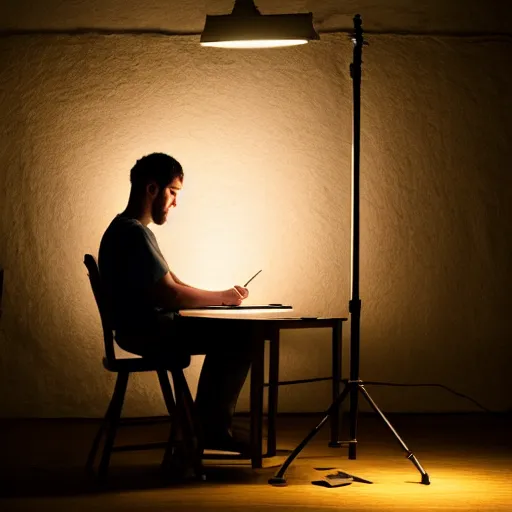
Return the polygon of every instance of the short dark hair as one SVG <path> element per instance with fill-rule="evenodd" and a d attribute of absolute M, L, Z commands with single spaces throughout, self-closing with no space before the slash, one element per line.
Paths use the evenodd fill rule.
<path fill-rule="evenodd" d="M 176 177 L 183 181 L 184 173 L 181 165 L 175 158 L 163 153 L 153 153 L 140 158 L 130 171 L 130 179 L 132 186 L 138 189 L 146 186 L 150 182 L 154 180 L 161 190 L 168 186 Z"/>

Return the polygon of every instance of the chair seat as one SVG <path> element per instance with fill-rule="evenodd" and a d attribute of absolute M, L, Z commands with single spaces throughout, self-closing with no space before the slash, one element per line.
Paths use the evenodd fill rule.
<path fill-rule="evenodd" d="M 172 361 L 158 360 L 141 357 L 131 358 L 117 358 L 114 360 L 108 360 L 105 356 L 103 359 L 103 365 L 106 370 L 113 372 L 140 372 L 162 370 L 183 369 L 189 366 L 190 362 L 190 356 L 182 356 L 174 358 Z"/>

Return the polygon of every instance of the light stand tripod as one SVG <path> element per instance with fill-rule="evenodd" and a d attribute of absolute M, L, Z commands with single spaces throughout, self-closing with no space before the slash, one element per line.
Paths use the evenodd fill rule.
<path fill-rule="evenodd" d="M 363 381 L 359 379 L 360 354 L 360 327 L 361 301 L 359 295 L 360 198 L 360 125 L 362 49 L 365 44 L 363 33 L 361 15 L 356 15 L 353 20 L 355 32 L 352 38 L 354 44 L 353 55 L 353 61 L 350 67 L 350 72 L 353 83 L 353 142 L 352 165 L 352 258 L 351 279 L 352 295 L 349 304 L 349 310 L 351 317 L 350 362 L 350 379 L 343 381 L 345 387 L 342 392 L 326 411 L 323 419 L 304 439 L 292 452 L 275 475 L 268 480 L 271 485 L 285 485 L 287 481 L 284 477 L 285 471 L 312 438 L 316 435 L 332 414 L 339 414 L 339 409 L 346 397 L 350 395 L 350 426 L 349 459 L 356 459 L 357 437 L 358 395 L 360 391 L 371 407 L 382 419 L 394 435 L 411 461 L 421 474 L 421 484 L 430 485 L 429 477 L 415 456 L 407 446 L 365 389 Z"/>

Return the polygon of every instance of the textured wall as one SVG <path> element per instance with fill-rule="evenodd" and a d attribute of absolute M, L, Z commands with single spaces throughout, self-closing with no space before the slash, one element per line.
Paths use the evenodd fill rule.
<path fill-rule="evenodd" d="M 333 30 L 352 27 L 352 18 L 355 13 L 362 13 L 366 30 L 413 32 L 429 33 L 433 32 L 464 33 L 470 32 L 499 33 L 510 33 L 512 26 L 509 0 L 489 0 L 483 4 L 480 0 L 391 0 L 387 2 L 377 2 L 373 0 L 256 0 L 256 4 L 263 13 L 271 14 L 313 11 L 316 27 L 321 30 Z M 235 0 L 147 0 L 143 2 L 132 0 L 48 0 L 43 4 L 38 0 L 24 0 L 4 1 L 0 2 L 0 27 L 7 29 L 60 29 L 81 27 L 144 28 L 150 27 L 185 32 L 197 33 L 203 29 L 205 14 L 225 14 L 231 11 Z"/>
<path fill-rule="evenodd" d="M 252 288 L 252 302 L 290 302 L 303 314 L 346 314 L 349 295 L 350 237 L 351 83 L 347 73 L 352 51 L 347 35 L 323 35 L 321 42 L 292 49 L 242 53 L 199 48 L 196 36 L 26 34 L 0 38 L 1 89 L 0 94 L 0 264 L 6 268 L 4 310 L 0 325 L 0 390 L 1 416 L 101 416 L 114 381 L 100 367 L 102 344 L 99 320 L 82 261 L 84 252 L 96 252 L 103 231 L 113 216 L 124 208 L 129 190 L 128 171 L 138 157 L 153 151 L 168 151 L 183 162 L 186 174 L 184 197 L 167 226 L 154 228 L 164 253 L 179 276 L 201 287 L 226 287 L 264 269 Z M 467 3 L 457 26 L 445 8 L 404 0 L 382 9 L 369 5 L 367 29 L 419 31 L 423 36 L 369 35 L 364 61 L 362 140 L 362 377 L 371 380 L 442 383 L 470 395 L 494 410 L 511 408 L 506 386 L 510 367 L 511 345 L 507 316 L 509 308 L 512 200 L 511 153 L 510 38 L 490 35 L 510 30 L 509 17 L 483 17 L 477 3 Z M 69 29 L 80 26 L 125 28 L 158 27 L 179 31 L 200 31 L 204 13 L 229 11 L 230 2 L 157 2 L 135 3 L 97 2 L 47 2 L 44 13 L 36 14 L 35 3 L 26 1 L 0 7 L 4 29 Z M 329 373 L 329 332 L 295 332 L 283 334 L 283 379 Z M 472 405 L 436 389 L 375 389 L 374 396 L 385 410 L 414 411 L 469 410 Z M 282 411 L 321 410 L 328 404 L 328 383 L 281 389 Z M 336 2 L 288 2 L 271 12 L 314 9 L 320 27 L 347 26 L 356 7 L 335 11 Z M 126 409 L 129 414 L 164 412 L 153 377 L 135 379 Z M 491 34 L 485 37 L 459 37 L 425 34 L 458 31 Z M 202 361 L 197 357 L 188 373 L 193 387 Z M 259 2 L 263 11 L 269 12 L 273 2 Z M 240 407 L 247 408 L 247 388 Z"/>

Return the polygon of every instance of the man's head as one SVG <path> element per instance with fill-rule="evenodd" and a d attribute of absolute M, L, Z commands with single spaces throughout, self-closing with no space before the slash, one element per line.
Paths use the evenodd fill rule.
<path fill-rule="evenodd" d="M 175 158 L 163 153 L 154 153 L 140 158 L 131 170 L 130 175 L 130 179 L 132 186 L 132 198 L 136 198 L 145 204 L 150 209 L 151 221 L 156 224 L 161 225 L 165 223 L 169 209 L 176 206 L 177 194 L 182 187 L 184 175 L 181 164 Z"/>

